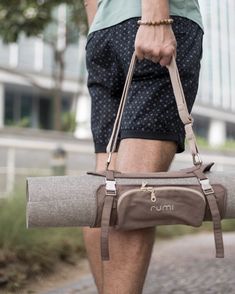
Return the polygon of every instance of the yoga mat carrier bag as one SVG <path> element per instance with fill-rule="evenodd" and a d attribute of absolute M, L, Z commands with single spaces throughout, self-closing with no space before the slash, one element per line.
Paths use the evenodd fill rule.
<path fill-rule="evenodd" d="M 136 61 L 136 56 L 134 52 L 131 60 L 112 134 L 107 148 L 108 158 L 105 172 L 89 172 L 85 175 L 78 177 L 71 176 L 53 177 L 39 177 L 27 178 L 27 227 L 58 226 L 80 226 L 101 227 L 101 252 L 102 260 L 109 260 L 109 228 L 114 227 L 119 230 L 132 230 L 162 225 L 182 224 L 197 227 L 201 226 L 204 221 L 212 221 L 213 225 L 216 253 L 216 257 L 220 258 L 224 257 L 224 250 L 221 225 L 221 218 L 233 218 L 235 214 L 235 202 L 234 198 L 235 178 L 235 173 L 227 174 L 216 172 L 209 172 L 214 163 L 202 164 L 192 126 L 193 120 L 188 111 L 175 59 L 173 58 L 168 68 L 179 114 L 184 125 L 187 140 L 193 159 L 193 166 L 187 169 L 176 171 L 149 173 L 123 173 L 109 169 L 111 158 L 116 147 L 122 116 Z"/>

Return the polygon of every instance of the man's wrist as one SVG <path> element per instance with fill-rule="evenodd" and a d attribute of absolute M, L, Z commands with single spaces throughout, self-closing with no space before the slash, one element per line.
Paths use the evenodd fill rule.
<path fill-rule="evenodd" d="M 158 21 L 162 19 L 168 19 L 169 17 L 169 1 L 167 0 L 142 0 L 142 20 L 145 21 Z"/>

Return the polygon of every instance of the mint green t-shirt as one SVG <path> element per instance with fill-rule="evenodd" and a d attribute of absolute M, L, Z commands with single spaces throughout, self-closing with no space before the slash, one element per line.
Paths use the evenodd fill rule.
<path fill-rule="evenodd" d="M 98 9 L 94 19 L 89 30 L 88 34 L 95 31 L 112 26 L 132 17 L 141 17 L 141 0 L 98 0 Z M 170 15 L 175 15 L 185 17 L 190 19 L 198 24 L 202 28 L 203 28 L 200 10 L 198 0 L 169 0 L 170 8 Z"/>

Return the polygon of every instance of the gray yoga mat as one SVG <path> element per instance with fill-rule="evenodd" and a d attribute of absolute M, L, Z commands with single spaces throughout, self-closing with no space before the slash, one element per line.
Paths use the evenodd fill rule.
<path fill-rule="evenodd" d="M 79 176 L 63 176 L 41 177 L 31 177 L 27 178 L 27 211 L 26 216 L 28 228 L 33 227 L 56 227 L 79 226 L 91 226 L 94 224 L 96 216 L 96 191 L 99 186 L 105 183 L 105 178 L 100 176 L 86 175 Z M 227 207 L 225 217 L 226 219 L 235 218 L 235 172 L 226 173 L 222 172 L 208 172 L 207 175 L 209 177 L 211 184 L 223 184 L 227 189 L 228 198 L 227 201 Z M 197 178 L 185 178 L 183 179 L 147 179 L 148 184 L 198 184 Z M 117 184 L 137 184 L 141 185 L 143 179 L 126 179 L 116 178 Z"/>

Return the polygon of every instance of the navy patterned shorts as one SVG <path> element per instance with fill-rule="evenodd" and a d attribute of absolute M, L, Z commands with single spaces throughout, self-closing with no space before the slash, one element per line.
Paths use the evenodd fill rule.
<path fill-rule="evenodd" d="M 86 47 L 86 62 L 88 73 L 88 88 L 91 98 L 91 127 L 95 148 L 95 152 L 106 152 L 106 147 L 110 138 L 115 118 L 119 104 L 128 68 L 134 49 L 134 42 L 138 27 L 137 21 L 140 17 L 136 17 L 124 21 L 116 25 L 90 33 L 88 36 Z M 119 136 L 119 141 L 124 138 L 135 138 L 174 141 L 177 143 L 177 153 L 184 151 L 185 131 L 178 114 L 175 100 L 167 69 L 149 60 L 145 59 L 141 61 L 137 61 L 121 124 L 121 130 Z M 192 21 L 183 17 L 173 16 L 174 22 L 172 26 L 177 42 L 177 62 L 189 111 L 191 111 L 197 93 L 200 67 L 200 62 L 202 54 L 202 46 L 203 32 L 199 25 Z"/>

